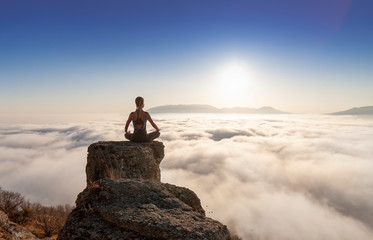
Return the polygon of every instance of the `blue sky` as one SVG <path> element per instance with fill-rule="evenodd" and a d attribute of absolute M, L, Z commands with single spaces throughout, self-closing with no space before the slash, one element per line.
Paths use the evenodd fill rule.
<path fill-rule="evenodd" d="M 293 0 L 276 1 L 272 0 L 256 1 L 6 1 L 0 0 L 0 88 L 1 113 L 32 113 L 125 112 L 133 108 L 133 100 L 137 95 L 145 96 L 147 107 L 168 104 L 206 103 L 219 107 L 243 106 L 250 107 L 272 106 L 285 111 L 296 112 L 319 113 L 373 104 L 373 14 L 373 2 L 366 0 L 317 0 L 313 1 Z M 217 80 L 221 71 L 235 63 L 245 67 L 245 82 L 232 79 Z M 221 91 L 221 80 L 237 86 L 243 91 L 236 92 L 237 88 Z"/>

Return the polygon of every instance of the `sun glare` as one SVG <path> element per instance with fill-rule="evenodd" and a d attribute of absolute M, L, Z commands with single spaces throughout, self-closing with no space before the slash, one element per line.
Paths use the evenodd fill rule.
<path fill-rule="evenodd" d="M 217 83 L 219 98 L 224 101 L 222 105 L 227 106 L 240 106 L 247 105 L 248 95 L 252 86 L 253 77 L 247 64 L 243 62 L 231 62 L 231 63 L 224 65 L 218 70 L 217 79 Z"/>

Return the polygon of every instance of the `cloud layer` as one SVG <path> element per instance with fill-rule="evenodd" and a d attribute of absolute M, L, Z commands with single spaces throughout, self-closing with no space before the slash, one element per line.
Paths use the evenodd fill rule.
<path fill-rule="evenodd" d="M 166 147 L 166 156 L 161 164 L 162 181 L 188 187 L 195 191 L 200 198 L 208 215 L 225 223 L 244 239 L 362 239 L 372 239 L 373 235 L 373 161 L 373 120 L 368 118 L 294 115 L 290 116 L 212 115 L 160 115 L 152 116 L 162 131 L 161 139 Z M 113 120 L 71 124 L 35 125 L 0 125 L 0 187 L 20 192 L 33 201 L 39 201 L 45 204 L 72 203 L 85 184 L 85 175 L 86 151 L 89 144 L 99 140 L 122 140 L 123 120 L 119 117 Z"/>
<path fill-rule="evenodd" d="M 4 189 L 20 192 L 30 200 L 53 205 L 59 204 L 74 203 L 76 196 L 85 186 L 85 170 L 87 147 L 93 142 L 100 140 L 119 140 L 122 133 L 122 124 L 118 121 L 110 122 L 90 122 L 75 124 L 56 124 L 50 125 L 34 124 L 0 125 L 0 186 Z"/>

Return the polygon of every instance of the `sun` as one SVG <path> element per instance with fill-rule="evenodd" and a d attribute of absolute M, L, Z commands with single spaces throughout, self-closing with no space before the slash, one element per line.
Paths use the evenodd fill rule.
<path fill-rule="evenodd" d="M 253 77 L 249 67 L 245 62 L 234 61 L 224 65 L 220 67 L 217 73 L 216 78 L 217 82 L 216 83 L 218 90 L 217 92 L 221 101 L 223 106 L 238 106 L 247 105 L 246 101 L 249 93 L 250 95 L 250 88 L 252 87 Z"/>

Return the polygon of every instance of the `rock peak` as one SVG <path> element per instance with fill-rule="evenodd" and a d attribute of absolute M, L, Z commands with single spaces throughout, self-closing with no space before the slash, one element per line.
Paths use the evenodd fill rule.
<path fill-rule="evenodd" d="M 205 212 L 201 205 L 200 200 L 194 192 L 186 188 L 160 182 L 160 172 L 159 165 L 164 156 L 164 143 L 154 141 L 150 143 L 112 142 L 99 142 L 89 145 L 86 170 L 87 176 L 87 186 L 78 196 L 76 202 L 76 208 L 72 211 L 59 235 L 58 240 L 90 239 L 111 240 L 133 239 L 142 240 L 187 239 L 216 239 L 227 240 L 232 239 L 227 227 L 219 222 L 205 216 Z"/>
<path fill-rule="evenodd" d="M 102 141 L 91 144 L 88 148 L 88 153 L 86 169 L 87 181 L 87 185 L 88 185 L 98 180 L 106 178 L 115 179 L 149 179 L 157 181 L 160 181 L 160 170 L 159 165 L 164 157 L 164 146 L 162 142 L 155 141 L 147 143 L 137 143 L 126 141 Z"/>

